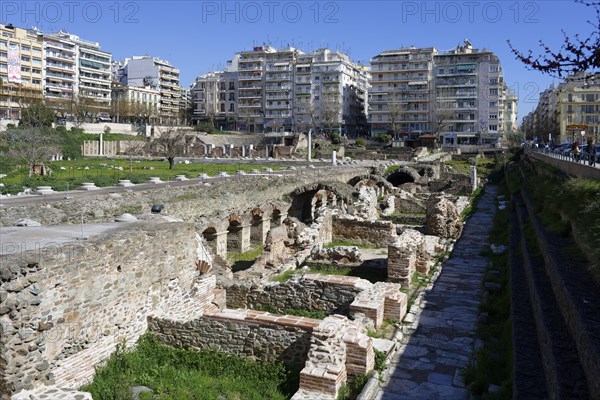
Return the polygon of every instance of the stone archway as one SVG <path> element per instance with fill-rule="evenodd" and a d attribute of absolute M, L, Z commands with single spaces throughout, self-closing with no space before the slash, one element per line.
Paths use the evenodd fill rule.
<path fill-rule="evenodd" d="M 391 184 L 396 187 L 406 183 L 419 183 L 422 177 L 415 169 L 407 167 L 403 167 L 392 171 L 387 175 L 386 180 Z"/>

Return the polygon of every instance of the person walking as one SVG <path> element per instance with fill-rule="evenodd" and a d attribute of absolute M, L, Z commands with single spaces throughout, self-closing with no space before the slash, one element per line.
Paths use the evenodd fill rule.
<path fill-rule="evenodd" d="M 579 146 L 579 141 L 575 141 L 572 146 L 572 151 L 574 159 L 578 162 L 579 160 L 579 156 L 581 151 Z"/>
<path fill-rule="evenodd" d="M 589 165 L 593 165 L 595 162 L 595 150 L 592 138 L 587 141 L 586 152 L 588 157 Z"/>

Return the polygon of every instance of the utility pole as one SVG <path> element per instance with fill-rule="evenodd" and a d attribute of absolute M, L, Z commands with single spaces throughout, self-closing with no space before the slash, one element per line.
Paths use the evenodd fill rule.
<path fill-rule="evenodd" d="M 312 138 L 311 140 L 312 134 L 312 128 L 310 128 L 308 134 L 308 160 L 309 162 L 312 161 Z"/>

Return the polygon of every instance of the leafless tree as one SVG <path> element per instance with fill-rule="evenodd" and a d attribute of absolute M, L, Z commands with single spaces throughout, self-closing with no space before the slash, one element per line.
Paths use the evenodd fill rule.
<path fill-rule="evenodd" d="M 324 101 L 321 106 L 321 121 L 327 128 L 329 133 L 332 133 L 333 127 L 339 124 L 342 110 L 340 100 L 334 97 L 324 98 Z"/>
<path fill-rule="evenodd" d="M 2 134 L 4 143 L 6 144 L 7 151 L 7 155 L 21 161 L 27 165 L 29 170 L 28 176 L 32 176 L 35 170 L 35 166 L 44 166 L 44 164 L 52 155 L 60 152 L 59 143 L 59 138 L 52 130 L 41 127 L 28 127 L 26 128 L 19 128 L 9 129 Z"/>
<path fill-rule="evenodd" d="M 594 9 L 595 21 L 587 21 L 589 25 L 593 28 L 592 32 L 584 38 L 577 34 L 570 36 L 564 31 L 562 31 L 564 38 L 562 46 L 558 49 L 552 49 L 542 40 L 538 41 L 542 51 L 538 54 L 534 54 L 532 50 L 524 52 L 515 49 L 509 39 L 508 43 L 510 48 L 517 60 L 521 61 L 530 68 L 552 76 L 561 77 L 568 75 L 583 73 L 588 73 L 596 75 L 600 72 L 600 2 L 596 1 L 580 0 L 575 0 L 575 2 Z"/>
<path fill-rule="evenodd" d="M 394 94 L 391 100 L 388 104 L 388 113 L 390 117 L 390 127 L 392 131 L 394 139 L 397 139 L 397 123 L 405 109 L 403 104 L 399 102 L 398 95 Z"/>
<path fill-rule="evenodd" d="M 185 138 L 185 132 L 176 129 L 172 127 L 168 127 L 161 131 L 158 131 L 155 139 L 148 143 L 147 148 L 151 154 L 152 154 L 164 157 L 169 161 L 169 169 L 173 169 L 175 157 L 184 155 L 186 141 Z"/>
<path fill-rule="evenodd" d="M 129 141 L 126 149 L 123 153 L 128 156 L 130 164 L 130 172 L 133 172 L 133 163 L 134 157 L 138 156 L 142 156 L 146 153 L 146 149 L 147 143 L 143 141 Z"/>

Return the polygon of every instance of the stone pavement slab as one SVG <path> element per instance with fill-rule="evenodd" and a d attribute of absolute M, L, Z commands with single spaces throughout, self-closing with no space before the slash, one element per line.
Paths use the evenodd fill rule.
<path fill-rule="evenodd" d="M 467 399 L 469 395 L 460 377 L 460 372 L 468 363 L 473 354 L 478 316 L 478 307 L 482 294 L 482 281 L 489 261 L 479 254 L 488 247 L 488 238 L 496 208 L 494 203 L 497 191 L 496 187 L 488 185 L 476 208 L 476 211 L 465 225 L 462 236 L 455 244 L 451 258 L 443 264 L 441 273 L 431 290 L 425 294 L 421 305 L 422 311 L 414 316 L 418 324 L 416 329 L 405 345 L 402 346 L 392 360 L 388 377 L 374 396 L 375 400 L 401 399 L 406 400 L 448 400 Z"/>

